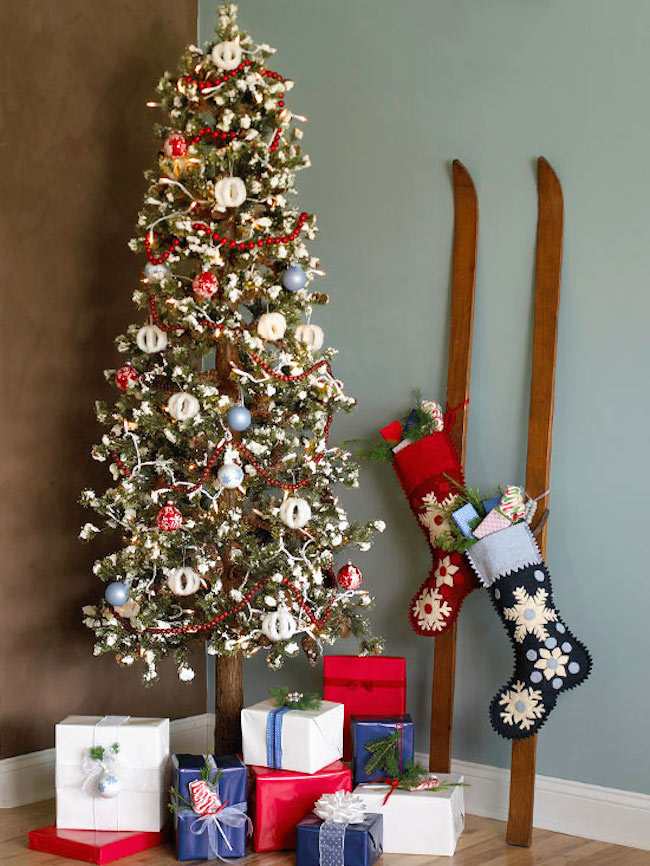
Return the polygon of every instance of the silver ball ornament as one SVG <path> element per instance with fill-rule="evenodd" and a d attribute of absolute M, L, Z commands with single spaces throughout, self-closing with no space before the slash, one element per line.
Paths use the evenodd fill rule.
<path fill-rule="evenodd" d="M 147 262 L 144 269 L 145 276 L 150 282 L 159 283 L 170 274 L 170 268 L 165 264 L 155 264 L 151 262 Z"/>
<path fill-rule="evenodd" d="M 239 432 L 245 431 L 251 424 L 251 415 L 249 410 L 244 406 L 237 405 L 230 408 L 227 413 L 226 420 L 229 427 L 233 430 Z"/>
<path fill-rule="evenodd" d="M 119 607 L 123 605 L 128 601 L 130 593 L 130 587 L 126 582 L 116 581 L 108 584 L 105 591 L 105 599 L 112 607 Z"/>
<path fill-rule="evenodd" d="M 282 278 L 282 283 L 285 289 L 292 292 L 296 292 L 303 288 L 306 284 L 307 278 L 303 268 L 298 265 L 292 265 L 284 271 Z"/>
<path fill-rule="evenodd" d="M 219 469 L 217 473 L 217 479 L 222 486 L 227 489 L 236 489 L 242 483 L 244 476 L 243 470 L 235 463 L 224 463 Z"/>

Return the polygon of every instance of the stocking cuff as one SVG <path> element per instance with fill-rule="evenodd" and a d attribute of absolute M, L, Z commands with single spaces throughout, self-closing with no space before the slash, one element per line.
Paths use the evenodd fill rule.
<path fill-rule="evenodd" d="M 484 586 L 489 587 L 498 579 L 506 576 L 524 567 L 541 564 L 542 557 L 534 537 L 528 525 L 522 522 L 486 536 L 471 547 L 466 553 L 472 567 Z"/>

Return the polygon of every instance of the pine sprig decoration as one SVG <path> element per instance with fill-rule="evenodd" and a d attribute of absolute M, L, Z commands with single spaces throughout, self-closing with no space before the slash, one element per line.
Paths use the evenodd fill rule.
<path fill-rule="evenodd" d="M 97 761 L 101 761 L 104 759 L 107 749 L 102 746 L 95 746 L 89 748 L 89 755 L 91 759 Z M 114 742 L 110 748 L 116 755 L 119 751 L 119 744 Z"/>
<path fill-rule="evenodd" d="M 403 733 L 398 729 L 387 736 L 375 738 L 366 743 L 365 748 L 371 754 L 365 765 L 365 772 L 369 775 L 381 769 L 389 778 L 397 778 L 400 774 L 400 745 Z"/>
<path fill-rule="evenodd" d="M 277 707 L 281 707 L 285 706 L 291 709 L 300 710 L 316 710 L 320 708 L 322 700 L 318 694 L 314 693 L 305 693 L 290 691 L 288 687 L 279 687 L 269 691 L 269 693 L 274 700 Z"/>
<path fill-rule="evenodd" d="M 409 760 L 404 770 L 399 776 L 399 788 L 403 790 L 415 790 L 420 784 L 433 775 L 430 771 L 421 765 Z M 465 786 L 469 786 L 469 783 L 460 782 L 456 783 L 450 782 L 444 782 L 433 788 L 427 788 L 427 793 L 436 793 L 441 791 L 448 790 L 453 787 Z"/>

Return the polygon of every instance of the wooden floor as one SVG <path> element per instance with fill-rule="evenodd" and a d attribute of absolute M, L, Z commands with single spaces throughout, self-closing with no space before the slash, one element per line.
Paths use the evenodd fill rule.
<path fill-rule="evenodd" d="M 505 823 L 468 815 L 465 829 L 454 858 L 396 855 L 384 855 L 378 862 L 378 866 L 423 866 L 430 864 L 459 864 L 463 866 L 538 866 L 542 864 L 585 864 L 589 866 L 650 866 L 650 852 L 592 841 L 542 830 L 534 830 L 532 849 L 513 848 L 505 844 Z M 54 800 L 8 810 L 0 810 L 0 862 L 12 866 L 63 866 L 80 862 L 30 851 L 27 847 L 27 830 L 54 823 Z M 172 847 L 161 847 L 117 861 L 124 866 L 163 866 L 177 862 Z M 278 852 L 267 854 L 251 854 L 245 859 L 246 866 L 287 866 L 294 863 L 293 852 Z"/>

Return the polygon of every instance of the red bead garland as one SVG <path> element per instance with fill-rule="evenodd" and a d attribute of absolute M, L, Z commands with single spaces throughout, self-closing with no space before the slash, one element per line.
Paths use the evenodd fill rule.
<path fill-rule="evenodd" d="M 201 92 L 206 90 L 215 88 L 228 81 L 237 78 L 242 72 L 248 71 L 253 62 L 246 58 L 236 69 L 224 73 L 219 77 L 215 79 L 198 79 L 189 74 L 184 76 L 184 81 L 189 84 L 195 84 Z M 264 77 L 284 82 L 285 80 L 280 74 L 263 68 L 254 70 Z"/>
<path fill-rule="evenodd" d="M 225 143 L 232 140 L 238 136 L 246 133 L 246 130 L 240 130 L 239 132 L 232 130 L 227 132 L 209 127 L 205 127 L 200 129 L 198 133 L 193 136 L 189 141 L 190 145 L 194 145 L 203 139 L 211 139 L 213 143 Z"/>
<path fill-rule="evenodd" d="M 218 247 L 226 245 L 232 250 L 251 251 L 256 247 L 281 243 L 286 244 L 297 239 L 309 215 L 303 212 L 296 222 L 293 229 L 288 235 L 278 236 L 271 236 L 255 241 L 238 242 L 222 237 L 218 231 L 212 231 L 205 222 L 193 222 L 192 227 L 195 232 L 203 232 L 207 235 L 211 234 L 213 240 Z M 176 252 L 176 248 L 182 241 L 177 237 L 170 238 L 168 250 L 157 257 L 152 253 L 152 247 L 149 232 L 142 238 L 148 260 L 153 264 L 161 264 L 167 260 L 170 254 Z"/>
<path fill-rule="evenodd" d="M 252 599 L 265 585 L 267 581 L 258 581 L 237 605 L 230 609 L 219 614 L 207 623 L 180 627 L 158 628 L 148 628 L 141 630 L 146 633 L 159 634 L 193 634 L 205 632 L 213 628 L 224 620 L 244 609 Z M 314 615 L 302 597 L 297 587 L 287 579 L 283 578 L 281 583 L 290 590 L 297 602 L 317 629 L 321 630 L 330 618 L 332 607 L 337 597 L 332 598 L 326 607 L 324 616 L 319 619 Z M 114 611 L 116 618 L 131 631 L 136 631 L 129 621 L 121 616 L 118 612 Z"/>
<path fill-rule="evenodd" d="M 156 242 L 156 234 L 149 232 L 143 237 L 143 242 L 147 259 L 153 264 L 163 264 L 175 250 L 176 246 L 180 243 L 180 239 L 176 237 L 171 238 L 168 245 L 168 248 L 158 256 L 155 256 L 152 251 L 152 234 L 154 243 Z"/>

